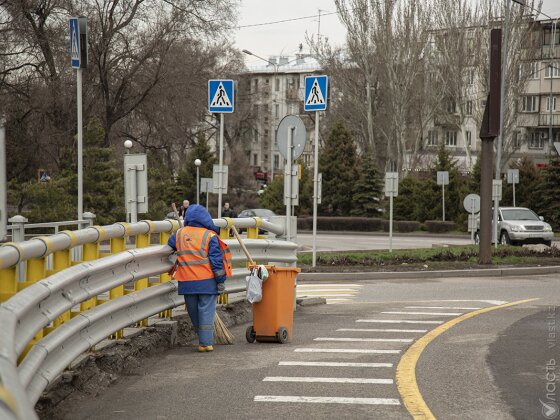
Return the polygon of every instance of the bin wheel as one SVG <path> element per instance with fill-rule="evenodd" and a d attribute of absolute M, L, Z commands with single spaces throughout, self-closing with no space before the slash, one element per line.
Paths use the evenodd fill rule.
<path fill-rule="evenodd" d="M 254 343 L 256 339 L 256 333 L 252 325 L 248 327 L 246 331 L 246 338 L 247 342 L 252 343 Z"/>
<path fill-rule="evenodd" d="M 289 336 L 288 330 L 284 327 L 280 327 L 276 335 L 279 343 L 284 344 L 288 342 Z"/>

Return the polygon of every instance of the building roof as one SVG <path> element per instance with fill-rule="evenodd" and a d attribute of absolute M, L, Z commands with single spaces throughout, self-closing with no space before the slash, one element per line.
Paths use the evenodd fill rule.
<path fill-rule="evenodd" d="M 263 61 L 263 65 L 258 65 L 248 66 L 243 73 L 248 74 L 274 74 L 276 71 L 276 67 L 279 74 L 284 73 L 301 73 L 317 71 L 323 69 L 317 59 L 310 55 L 306 54 L 296 54 L 296 57 L 282 56 L 275 56 L 267 58 L 271 62 L 267 64 Z M 278 63 L 276 66 L 270 63 Z"/>

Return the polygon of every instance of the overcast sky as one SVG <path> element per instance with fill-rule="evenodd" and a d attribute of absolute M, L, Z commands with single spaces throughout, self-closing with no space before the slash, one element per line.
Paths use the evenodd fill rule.
<path fill-rule="evenodd" d="M 328 14 L 337 11 L 333 0 L 241 0 L 240 19 L 239 23 L 241 27 L 236 33 L 236 46 L 240 49 L 246 49 L 265 58 L 277 55 L 292 55 L 299 51 L 299 45 L 303 43 L 303 51 L 309 51 L 306 42 L 306 34 L 317 36 L 319 20 L 316 16 L 321 9 L 320 30 L 321 36 L 327 37 L 333 45 L 342 45 L 345 41 L 345 31 L 336 14 Z M 555 18 L 560 16 L 560 0 L 544 0 L 543 12 Z M 299 19 L 294 21 L 260 26 L 246 27 L 242 26 L 259 24 L 291 19 Z M 247 56 L 246 64 L 251 65 L 261 64 L 257 58 Z M 313 16 L 305 19 L 298 18 Z"/>

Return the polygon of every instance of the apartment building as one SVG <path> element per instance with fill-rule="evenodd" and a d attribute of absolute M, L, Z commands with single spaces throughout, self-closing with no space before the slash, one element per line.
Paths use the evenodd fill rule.
<path fill-rule="evenodd" d="M 504 144 L 510 149 L 505 151 L 511 161 L 528 155 L 538 167 L 545 168 L 550 153 L 556 153 L 552 142 L 560 141 L 560 106 L 557 102 L 560 95 L 560 30 L 554 31 L 554 20 L 540 20 L 527 35 L 525 47 L 535 49 L 529 54 L 531 58 L 520 65 L 519 75 L 526 78 L 526 83 L 522 93 L 513 104 L 516 108 L 517 114 L 514 120 L 514 128 L 504 140 Z M 425 131 L 424 145 L 418 157 L 407 154 L 405 168 L 418 167 L 426 167 L 435 159 L 435 150 L 443 143 L 457 163 L 461 171 L 468 173 L 478 158 L 480 150 L 479 130 L 482 113 L 486 104 L 486 94 L 481 85 L 476 69 L 466 69 L 464 80 L 464 95 L 462 103 L 458 103 L 452 98 L 445 99 L 442 105 Z"/>
<path fill-rule="evenodd" d="M 291 114 L 300 116 L 306 125 L 307 131 L 307 142 L 301 157 L 307 165 L 311 165 L 312 161 L 314 121 L 310 117 L 310 113 L 303 112 L 303 101 L 305 77 L 311 75 L 319 73 L 320 69 L 319 63 L 311 56 L 303 53 L 291 58 L 287 56 L 269 57 L 269 63 L 262 66 L 253 66 L 239 76 L 239 101 L 246 101 L 245 105 L 250 107 L 251 127 L 245 134 L 244 143 L 249 160 L 257 179 L 264 181 L 282 172 L 285 162 L 278 148 L 276 133 L 279 124 L 284 116 Z"/>

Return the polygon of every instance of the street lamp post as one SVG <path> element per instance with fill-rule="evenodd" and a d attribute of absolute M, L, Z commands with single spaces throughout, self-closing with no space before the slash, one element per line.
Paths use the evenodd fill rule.
<path fill-rule="evenodd" d="M 199 204 L 200 185 L 199 176 L 199 171 L 201 164 L 202 163 L 200 159 L 195 159 L 194 163 L 196 167 L 196 203 Z"/>
<path fill-rule="evenodd" d="M 242 52 L 248 55 L 253 56 L 263 61 L 268 63 L 274 67 L 274 78 L 273 89 L 271 89 L 271 93 L 275 91 L 277 80 L 278 82 L 278 64 L 257 55 L 246 49 L 243 49 Z M 270 154 L 269 159 L 270 167 L 269 165 L 270 177 L 270 183 L 273 179 L 274 173 L 274 139 L 270 139 Z M 277 102 L 277 98 L 275 98 L 273 102 Z"/>
<path fill-rule="evenodd" d="M 138 211 L 137 210 L 137 203 L 135 199 L 128 201 L 128 196 L 136 198 L 137 192 L 136 178 L 134 177 L 132 182 L 128 186 L 128 177 L 127 173 L 128 169 L 126 159 L 125 157 L 125 165 L 124 169 L 125 173 L 125 188 L 130 188 L 129 194 L 125 194 L 125 208 L 129 208 L 130 211 L 127 214 L 127 221 L 130 223 L 136 223 Z M 126 150 L 126 154 L 129 155 L 131 151 L 133 144 L 131 140 L 128 139 L 124 141 L 124 146 Z"/>

